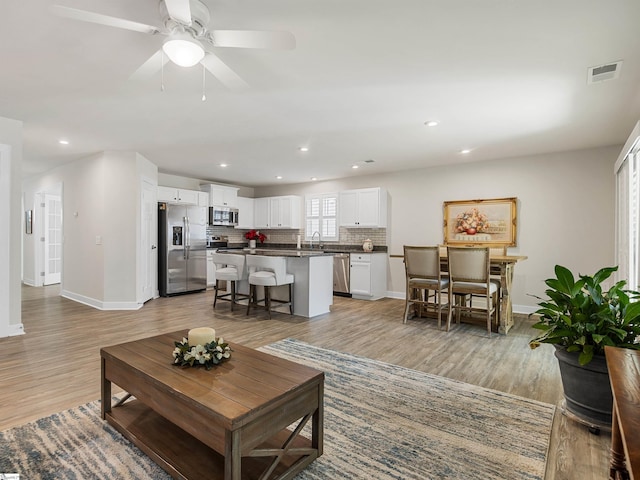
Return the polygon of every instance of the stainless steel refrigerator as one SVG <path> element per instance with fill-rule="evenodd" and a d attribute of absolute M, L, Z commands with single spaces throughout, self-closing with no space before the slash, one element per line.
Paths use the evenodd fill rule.
<path fill-rule="evenodd" d="M 206 228 L 208 212 L 206 207 L 190 206 L 158 203 L 158 243 L 159 247 L 158 260 L 159 271 L 158 275 L 159 295 L 164 296 L 206 290 Z"/>

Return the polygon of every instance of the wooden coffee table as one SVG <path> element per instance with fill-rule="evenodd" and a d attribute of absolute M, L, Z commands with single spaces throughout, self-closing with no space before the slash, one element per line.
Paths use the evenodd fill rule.
<path fill-rule="evenodd" d="M 102 371 L 102 418 L 106 420 L 176 479 L 290 479 L 323 453 L 323 403 L 324 373 L 314 369 L 236 344 L 230 344 L 233 351 L 230 359 L 208 371 L 203 368 L 183 368 L 172 365 L 174 342 L 188 336 L 185 330 L 108 347 L 101 349 Z M 111 386 L 113 382 L 134 397 L 111 405 Z M 299 433 L 311 419 L 311 438 L 306 438 Z"/>

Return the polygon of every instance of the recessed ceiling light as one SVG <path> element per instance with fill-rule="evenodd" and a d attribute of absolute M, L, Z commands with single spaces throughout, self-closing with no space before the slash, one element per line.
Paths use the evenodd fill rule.
<path fill-rule="evenodd" d="M 352 168 L 353 169 L 357 169 L 360 167 L 357 165 L 352 165 L 351 169 Z"/>
<path fill-rule="evenodd" d="M 225 163 L 220 163 L 219 166 L 223 168 L 227 167 L 229 165 Z"/>
<path fill-rule="evenodd" d="M 279 175 L 278 174 L 275 178 L 279 180 L 281 180 L 283 177 Z"/>
<path fill-rule="evenodd" d="M 317 177 L 311 177 L 311 181 L 317 181 Z"/>
<path fill-rule="evenodd" d="M 464 149 L 459 152 L 462 154 L 467 154 L 471 152 L 471 150 L 469 149 Z"/>
<path fill-rule="evenodd" d="M 440 122 L 433 120 L 432 120 L 424 123 L 425 126 L 430 127 L 434 127 L 440 124 L 438 123 Z"/>
<path fill-rule="evenodd" d="M 69 141 L 64 139 L 60 139 L 59 142 L 59 144 L 66 145 L 70 144 L 69 143 Z"/>
<path fill-rule="evenodd" d="M 309 148 L 305 146 L 301 147 L 299 147 L 299 151 L 302 152 L 308 152 Z"/>

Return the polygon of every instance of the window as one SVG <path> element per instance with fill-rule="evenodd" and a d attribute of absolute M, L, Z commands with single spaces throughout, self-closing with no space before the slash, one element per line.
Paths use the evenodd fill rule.
<path fill-rule="evenodd" d="M 315 232 L 319 232 L 323 241 L 338 241 L 339 237 L 338 221 L 337 216 L 337 207 L 338 197 L 337 193 L 330 193 L 328 194 L 310 195 L 305 197 L 305 240 L 310 241 Z"/>
<path fill-rule="evenodd" d="M 635 136 L 632 146 L 628 149 L 626 154 L 616 162 L 616 209 L 617 213 L 616 226 L 616 259 L 618 267 L 617 280 L 627 280 L 627 288 L 637 290 L 640 286 L 640 136 Z M 633 132 L 638 134 L 640 121 Z"/>

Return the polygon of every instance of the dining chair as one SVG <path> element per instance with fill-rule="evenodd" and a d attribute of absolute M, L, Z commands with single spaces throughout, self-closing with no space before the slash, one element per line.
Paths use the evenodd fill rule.
<path fill-rule="evenodd" d="M 457 247 L 447 246 L 447 253 L 449 279 L 448 300 L 449 304 L 446 330 L 449 331 L 452 317 L 455 309 L 456 317 L 456 323 L 460 324 L 460 316 L 462 311 L 469 313 L 481 312 L 486 315 L 486 319 L 488 335 L 491 336 L 492 324 L 492 316 L 498 324 L 500 308 L 499 286 L 490 279 L 490 252 L 489 247 Z M 483 296 L 487 301 L 484 306 L 474 306 L 474 297 Z M 468 305 L 465 297 L 459 295 L 471 295 Z M 458 296 L 457 302 L 453 301 L 454 294 Z"/>
<path fill-rule="evenodd" d="M 212 255 L 215 266 L 215 293 L 213 307 L 214 309 L 218 300 L 226 300 L 231 302 L 231 312 L 238 299 L 246 299 L 249 295 L 237 293 L 237 282 L 242 281 L 247 279 L 247 270 L 246 266 L 245 255 L 220 253 L 217 252 Z M 220 281 L 227 281 L 230 285 L 231 290 L 230 293 L 221 293 L 220 285 Z"/>
<path fill-rule="evenodd" d="M 277 256 L 247 255 L 246 259 L 248 271 L 249 289 L 249 302 L 247 306 L 247 316 L 252 306 L 258 306 L 261 301 L 264 301 L 264 308 L 269 312 L 269 318 L 271 318 L 271 305 L 273 301 L 282 305 L 288 305 L 291 314 L 293 314 L 293 291 L 294 275 L 287 273 L 286 258 Z M 279 300 L 271 298 L 271 288 L 283 285 L 288 285 L 289 295 L 288 301 Z M 264 286 L 264 299 L 258 301 L 256 291 L 257 286 Z"/>
<path fill-rule="evenodd" d="M 412 246 L 404 245 L 404 259 L 406 278 L 406 297 L 403 323 L 407 323 L 410 306 L 418 307 L 418 313 L 421 317 L 423 307 L 429 312 L 429 307 L 433 307 L 438 320 L 438 328 L 441 328 L 442 302 L 442 292 L 449 286 L 449 278 L 441 276 L 440 259 L 440 250 L 438 246 Z M 433 301 L 429 300 L 433 294 Z"/>

